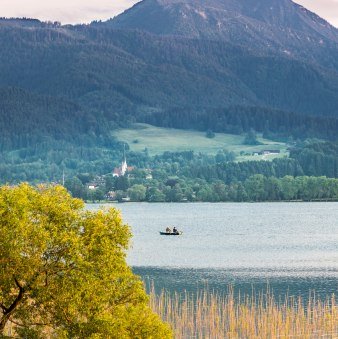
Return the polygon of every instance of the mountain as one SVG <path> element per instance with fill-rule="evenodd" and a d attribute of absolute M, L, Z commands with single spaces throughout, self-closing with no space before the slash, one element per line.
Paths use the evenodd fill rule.
<path fill-rule="evenodd" d="M 118 47 L 141 60 L 143 64 L 154 68 L 146 71 L 150 83 L 156 85 L 155 93 L 150 90 L 149 97 L 159 97 L 159 102 L 149 102 L 148 96 L 140 95 L 148 105 L 157 107 L 182 106 L 200 110 L 231 105 L 266 107 L 299 114 L 337 116 L 338 62 L 338 30 L 315 14 L 289 0 L 148 0 L 144 0 L 115 18 L 102 23 L 93 23 L 92 27 L 113 32 L 111 36 Z M 168 88 L 167 84 L 175 85 Z"/>
<path fill-rule="evenodd" d="M 171 35 L 192 38 L 221 40 L 245 47 L 251 50 L 266 50 L 304 59 L 337 66 L 337 54 L 338 30 L 320 17 L 289 0 L 156 0 L 144 0 L 122 14 L 104 24 L 116 29 L 140 30 L 149 32 L 158 35 L 167 36 Z"/>
<path fill-rule="evenodd" d="M 179 35 L 187 37 L 202 37 L 217 38 L 222 37 L 228 39 L 235 38 L 233 34 L 239 34 L 243 36 L 253 34 L 268 38 L 296 38 L 291 32 L 296 32 L 331 40 L 337 42 L 337 29 L 315 14 L 289 0 L 168 0 L 145 0 L 138 3 L 120 15 L 104 23 L 116 28 L 145 30 L 154 34 L 169 35 Z"/>
<path fill-rule="evenodd" d="M 35 135 L 82 145 L 84 136 L 89 136 L 90 144 L 116 147 L 116 143 L 109 141 L 111 129 L 126 126 L 132 122 L 150 122 L 165 126 L 241 133 L 253 128 L 273 136 L 314 137 L 335 138 L 338 114 L 338 30 L 313 13 L 289 0 L 144 0 L 118 16 L 105 22 L 94 22 L 89 25 L 63 26 L 58 23 L 45 23 L 32 19 L 0 19 L 0 101 L 0 133 L 11 136 L 3 138 L 3 150 L 18 149 L 33 145 L 36 140 Z M 16 130 L 21 136 L 13 143 L 7 143 Z M 6 129 L 11 125 L 10 134 Z M 79 149 L 79 157 L 84 156 Z M 102 168 L 108 168 L 107 162 Z"/>

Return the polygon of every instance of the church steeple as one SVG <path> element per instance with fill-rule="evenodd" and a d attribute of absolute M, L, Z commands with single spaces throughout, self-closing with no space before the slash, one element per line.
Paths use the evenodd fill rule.
<path fill-rule="evenodd" d="M 120 167 L 114 169 L 113 174 L 114 177 L 118 177 L 125 176 L 128 171 L 128 168 L 126 156 L 126 148 L 124 143 L 123 158 L 123 159 Z"/>
<path fill-rule="evenodd" d="M 127 163 L 126 157 L 125 144 L 124 145 L 124 154 L 123 161 L 121 167 L 121 174 L 123 177 L 126 173 L 128 168 Z"/>

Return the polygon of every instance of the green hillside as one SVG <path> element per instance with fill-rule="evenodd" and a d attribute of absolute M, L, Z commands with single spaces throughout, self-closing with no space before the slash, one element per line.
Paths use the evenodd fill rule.
<path fill-rule="evenodd" d="M 208 1 L 197 2 L 184 0 L 178 6 L 190 9 L 186 19 L 182 20 L 181 10 L 174 10 L 176 2 L 142 1 L 137 8 L 146 9 L 141 11 L 128 11 L 115 20 L 91 25 L 63 26 L 31 20 L 0 20 L 0 41 L 2 48 L 0 55 L 0 88 L 15 87 L 35 95 L 44 95 L 55 101 L 52 113 L 48 112 L 48 125 L 43 128 L 54 137 L 57 129 L 62 130 L 62 137 L 72 139 L 67 120 L 54 109 L 65 101 L 70 115 L 85 115 L 85 128 L 100 137 L 102 126 L 107 128 L 128 127 L 130 122 L 146 123 L 162 127 L 205 131 L 209 129 L 222 133 L 240 134 L 251 129 L 272 136 L 298 139 L 317 138 L 336 140 L 338 125 L 338 73 L 337 51 L 338 31 L 333 27 L 324 25 L 322 20 L 298 7 L 290 0 L 280 1 L 274 0 L 274 12 L 270 9 L 272 1 L 264 1 L 258 12 L 252 10 L 256 2 L 214 0 L 211 8 Z M 150 28 L 142 31 L 142 26 L 122 28 L 121 20 L 133 24 L 144 23 L 156 29 L 175 23 L 185 32 L 195 27 L 197 35 L 185 36 L 169 30 L 168 35 L 155 34 Z M 0 118 L 11 115 L 19 131 L 27 127 L 15 105 L 0 113 Z M 195 11 L 201 11 L 201 5 L 208 13 L 209 20 L 201 22 Z M 24 134 L 28 144 L 36 143 L 31 128 L 27 128 L 29 133 Z M 25 92 L 17 92 L 16 97 L 18 105 L 25 99 Z M 32 121 L 36 120 L 38 110 L 30 106 Z M 7 132 L 7 124 L 0 123 L 0 134 Z M 218 21 L 223 22 L 221 36 L 219 33 Z M 293 18 L 292 22 L 285 22 L 284 18 Z M 17 149 L 16 144 L 5 147 Z M 157 20 L 149 21 L 150 16 Z"/>
<path fill-rule="evenodd" d="M 141 152 L 147 149 L 150 155 L 156 155 L 161 154 L 166 151 L 176 152 L 185 151 L 189 151 L 200 152 L 208 154 L 215 154 L 220 150 L 224 149 L 235 152 L 239 160 L 271 160 L 277 157 L 288 156 L 286 144 L 271 141 L 260 137 L 258 140 L 264 145 L 253 146 L 243 145 L 245 135 L 237 135 L 218 133 L 215 134 L 215 138 L 210 139 L 206 137 L 206 133 L 188 130 L 183 130 L 157 127 L 145 124 L 134 124 L 130 129 L 120 129 L 112 133 L 119 140 L 128 143 L 132 151 Z M 280 150 L 281 154 L 277 155 L 259 156 L 260 155 L 251 156 L 255 152 L 259 152 L 267 149 Z"/>

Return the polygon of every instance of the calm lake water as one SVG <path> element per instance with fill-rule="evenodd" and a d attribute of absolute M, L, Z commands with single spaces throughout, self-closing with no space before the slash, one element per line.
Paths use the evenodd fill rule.
<path fill-rule="evenodd" d="M 128 263 L 133 266 L 135 272 L 147 280 L 152 280 L 158 288 L 167 288 L 173 290 L 194 290 L 206 286 L 215 289 L 224 289 L 230 283 L 243 290 L 264 288 L 267 283 L 278 293 L 288 292 L 292 294 L 307 296 L 311 288 L 322 296 L 338 292 L 338 203 L 268 203 L 252 204 L 224 203 L 166 204 L 129 203 L 110 205 L 121 210 L 125 221 L 132 227 L 133 234 L 132 247 L 128 255 Z M 183 231 L 183 235 L 178 237 L 160 236 L 159 232 L 168 226 L 174 226 Z M 89 209 L 98 209 L 99 205 L 87 205 Z"/>

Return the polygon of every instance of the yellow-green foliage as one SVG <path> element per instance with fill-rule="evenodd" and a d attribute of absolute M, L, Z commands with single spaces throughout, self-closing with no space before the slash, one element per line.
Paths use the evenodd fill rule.
<path fill-rule="evenodd" d="M 175 338 L 202 338 L 225 339 L 248 338 L 252 339 L 273 338 L 338 338 L 338 307 L 333 297 L 325 302 L 317 301 L 313 297 L 304 307 L 302 300 L 289 298 L 281 303 L 275 301 L 273 295 L 245 296 L 235 298 L 231 289 L 227 295 L 221 295 L 205 291 L 200 292 L 196 295 L 182 295 L 165 292 L 158 296 L 153 290 L 151 294 L 151 305 L 154 311 L 161 315 L 164 320 L 172 324 L 175 331 Z"/>
<path fill-rule="evenodd" d="M 119 212 L 114 209 L 108 211 L 90 212 L 84 210 L 83 202 L 72 198 L 63 187 L 44 187 L 34 188 L 26 184 L 15 187 L 1 187 L 0 193 L 0 335 L 40 338 L 54 337 L 61 338 L 171 338 L 171 330 L 151 311 L 141 280 L 134 275 L 126 263 L 125 257 L 131 235 L 129 227 L 122 222 Z"/>

